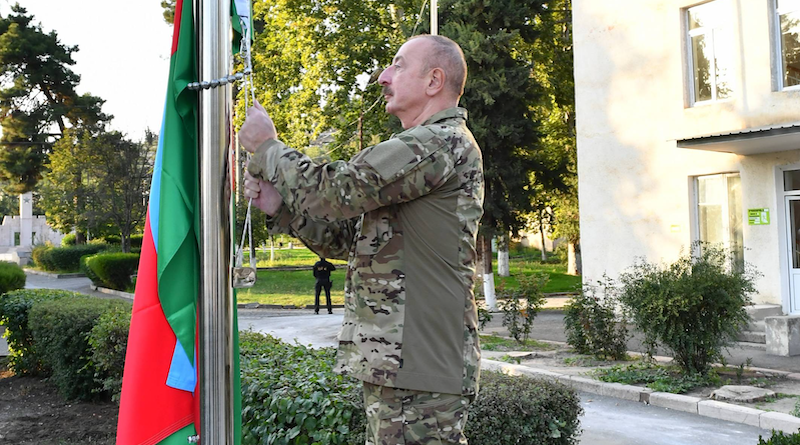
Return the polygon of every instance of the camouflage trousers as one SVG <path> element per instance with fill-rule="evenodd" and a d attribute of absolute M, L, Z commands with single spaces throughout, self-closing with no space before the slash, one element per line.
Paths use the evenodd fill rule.
<path fill-rule="evenodd" d="M 364 382 L 364 402 L 367 419 L 367 434 L 366 445 L 412 445 L 467 444 L 463 431 L 467 418 L 467 409 L 473 397 L 467 396 L 400 389 L 375 385 Z"/>

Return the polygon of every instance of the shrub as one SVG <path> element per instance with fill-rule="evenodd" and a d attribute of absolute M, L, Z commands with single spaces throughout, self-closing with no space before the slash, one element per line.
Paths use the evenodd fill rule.
<path fill-rule="evenodd" d="M 704 243 L 694 243 L 691 252 L 683 255 L 675 263 L 662 267 L 644 262 L 634 265 L 632 270 L 619 276 L 623 286 L 619 299 L 630 311 L 634 325 L 645 334 L 645 342 L 651 355 L 658 343 L 671 350 L 677 364 L 688 374 L 698 373 L 705 374 L 709 369 L 712 362 L 721 356 L 722 349 L 734 343 L 738 334 L 750 320 L 744 306 L 751 303 L 750 294 L 755 291 L 754 283 L 757 273 L 748 265 L 736 264 L 730 251 L 721 247 Z"/>
<path fill-rule="evenodd" d="M 800 445 L 800 433 L 788 434 L 784 434 L 783 432 L 779 431 L 772 430 L 772 435 L 766 442 L 760 435 L 758 445 Z"/>
<path fill-rule="evenodd" d="M 41 255 L 41 267 L 45 270 L 52 271 L 75 272 L 79 270 L 80 266 L 80 258 L 85 255 L 94 254 L 106 249 L 108 245 L 102 244 L 88 244 L 69 247 L 53 248 L 46 251 Z"/>
<path fill-rule="evenodd" d="M 579 431 L 579 416 L 582 411 L 579 399 L 575 391 L 559 383 L 522 376 L 511 376 L 494 372 L 482 372 L 480 381 L 481 387 L 479 395 L 470 408 L 465 432 L 471 445 L 504 445 L 508 444 L 531 445 L 539 445 L 576 444 Z"/>
<path fill-rule="evenodd" d="M 106 376 L 94 367 L 90 359 L 90 347 L 88 339 L 93 328 L 101 316 L 106 312 L 130 304 L 119 300 L 99 299 L 91 297 L 79 296 L 68 300 L 52 301 L 44 301 L 36 304 L 30 309 L 29 326 L 35 347 L 40 355 L 45 368 L 51 372 L 50 380 L 58 389 L 61 395 L 67 399 L 93 399 L 109 395 L 96 383 L 96 379 L 104 380 Z"/>
<path fill-rule="evenodd" d="M 45 252 L 52 248 L 52 245 L 48 244 L 38 244 L 33 247 L 31 257 L 34 264 L 37 268 L 45 269 L 42 262 L 42 258 Z"/>
<path fill-rule="evenodd" d="M 46 301 L 52 301 L 77 297 L 81 294 L 62 290 L 36 289 L 22 289 L 9 292 L 4 295 L 0 296 L 0 323 L 6 327 L 5 335 L 10 349 L 9 368 L 19 375 L 37 375 L 45 373 L 39 352 L 34 342 L 29 323 L 30 310 L 36 304 Z"/>
<path fill-rule="evenodd" d="M 121 237 L 118 235 L 106 235 L 101 238 L 100 238 L 104 243 L 112 245 L 120 245 L 121 243 Z"/>
<path fill-rule="evenodd" d="M 517 276 L 519 287 L 513 290 L 506 290 L 501 284 L 497 290 L 498 298 L 506 299 L 502 309 L 504 314 L 502 324 L 508 329 L 511 336 L 520 343 L 524 343 L 528 339 L 534 319 L 544 304 L 545 298 L 542 291 L 548 280 L 548 276 L 544 274 L 534 274 L 529 276 L 523 275 Z"/>
<path fill-rule="evenodd" d="M 98 286 L 105 286 L 102 280 L 92 269 L 87 266 L 87 260 L 99 254 L 83 255 L 79 261 L 79 272 L 84 274 L 88 278 L 90 279 L 93 285 Z"/>
<path fill-rule="evenodd" d="M 336 352 L 333 348 L 309 349 L 299 345 L 289 345 L 269 336 L 253 333 L 240 333 L 242 391 L 242 444 L 312 443 L 337 444 L 364 443 L 365 419 L 363 412 L 362 382 L 350 378 L 346 378 L 331 372 Z"/>
<path fill-rule="evenodd" d="M 627 319 L 624 314 L 617 316 L 618 301 L 613 289 L 611 281 L 607 278 L 595 287 L 588 286 L 579 294 L 573 297 L 571 301 L 565 308 L 564 324 L 567 337 L 567 343 L 577 352 L 583 354 L 590 354 L 600 358 L 609 358 L 613 360 L 621 360 L 627 356 L 627 342 L 630 337 L 627 327 Z"/>
<path fill-rule="evenodd" d="M 129 253 L 105 253 L 91 256 L 86 259 L 86 268 L 91 270 L 93 275 L 97 277 L 105 286 L 114 289 L 125 291 L 129 289 L 132 285 L 131 276 L 136 273 L 139 261 L 139 254 Z"/>
<path fill-rule="evenodd" d="M 64 247 L 75 246 L 76 244 L 77 237 L 75 233 L 69 233 L 62 238 L 61 242 L 61 246 Z"/>
<path fill-rule="evenodd" d="M 4 294 L 12 290 L 21 289 L 25 287 L 26 279 L 25 273 L 21 267 L 14 263 L 2 261 L 0 261 L 0 294 Z"/>
<path fill-rule="evenodd" d="M 322 443 L 327 444 L 363 444 L 366 429 L 361 381 L 333 373 L 332 368 L 336 352 L 334 348 L 308 349 L 303 346 L 286 344 L 272 337 L 250 332 L 240 333 L 242 400 L 242 444 Z M 514 377 L 485 371 L 481 377 L 481 392 L 470 408 L 466 433 L 472 445 L 538 444 L 551 445 L 577 443 L 578 420 L 581 410 L 577 393 L 563 385 L 525 377 Z"/>
<path fill-rule="evenodd" d="M 118 401 L 121 391 L 123 372 L 132 307 L 128 304 L 115 307 L 101 315 L 89 334 L 88 341 L 91 348 L 90 363 L 95 370 L 95 381 L 98 386 L 97 390 L 111 394 L 114 401 Z"/>
<path fill-rule="evenodd" d="M 141 234 L 130 235 L 130 240 L 131 248 L 141 249 L 143 241 L 143 235 Z"/>

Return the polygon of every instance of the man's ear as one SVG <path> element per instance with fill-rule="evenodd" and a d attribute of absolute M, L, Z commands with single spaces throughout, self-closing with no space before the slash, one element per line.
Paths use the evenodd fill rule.
<path fill-rule="evenodd" d="M 429 96 L 433 96 L 439 93 L 445 87 L 446 77 L 445 73 L 442 68 L 437 68 L 432 69 L 429 74 L 429 83 L 426 91 Z"/>

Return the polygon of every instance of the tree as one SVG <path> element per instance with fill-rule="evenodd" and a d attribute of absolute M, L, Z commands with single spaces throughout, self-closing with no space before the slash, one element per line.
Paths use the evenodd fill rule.
<path fill-rule="evenodd" d="M 549 158 L 542 149 L 539 118 L 532 108 L 546 95 L 542 85 L 532 74 L 534 67 L 533 53 L 525 49 L 534 47 L 540 38 L 540 30 L 533 24 L 545 11 L 546 1 L 499 0 L 487 3 L 479 0 L 456 1 L 447 0 L 440 3 L 440 33 L 458 42 L 464 50 L 469 72 L 466 90 L 461 102 L 470 112 L 470 127 L 483 150 L 484 162 L 485 199 L 479 244 L 483 263 L 484 287 L 488 305 L 493 306 L 493 280 L 491 264 L 491 239 L 499 234 L 516 233 L 524 224 L 525 215 L 531 210 L 531 196 L 537 183 L 548 190 L 563 187 L 561 180 L 562 166 L 558 159 Z"/>
<path fill-rule="evenodd" d="M 103 133 L 86 141 L 89 157 L 95 160 L 95 171 L 91 182 L 94 186 L 88 190 L 88 196 L 92 200 L 103 219 L 108 219 L 120 232 L 123 252 L 130 252 L 130 235 L 142 229 L 147 207 L 150 181 L 152 176 L 153 162 L 158 136 L 146 129 L 144 141 L 136 142 L 125 139 L 120 132 Z"/>
<path fill-rule="evenodd" d="M 416 15 L 404 13 L 416 8 L 411 1 L 367 0 L 269 0 L 254 4 L 255 41 L 254 46 L 254 77 L 259 99 L 269 111 L 281 133 L 281 139 L 293 147 L 304 148 L 323 131 L 333 130 L 334 141 L 323 154 L 333 159 L 348 158 L 360 149 L 387 137 L 399 128 L 398 122 L 382 112 L 380 86 L 369 82 L 379 68 L 390 62 L 394 51 L 413 31 Z M 243 102 L 240 95 L 238 116 L 243 117 Z"/>
<path fill-rule="evenodd" d="M 69 68 L 75 63 L 71 55 L 78 50 L 77 46 L 64 46 L 55 32 L 45 33 L 39 25 L 32 25 L 33 16 L 27 15 L 27 10 L 18 4 L 12 7 L 12 13 L 6 17 L 0 17 L 0 125 L 2 132 L 0 139 L 0 180 L 6 184 L 6 190 L 13 193 L 22 193 L 32 190 L 42 175 L 44 164 L 53 142 L 62 136 L 68 127 L 80 125 L 88 130 L 101 128 L 112 117 L 101 113 L 102 99 L 86 94 L 81 96 L 74 91 L 81 78 Z"/>
<path fill-rule="evenodd" d="M 123 252 L 130 252 L 130 235 L 140 229 L 145 215 L 149 181 L 151 177 L 154 148 L 157 137 L 147 130 L 144 141 L 134 142 L 127 140 L 118 132 L 104 132 L 97 135 L 78 129 L 70 129 L 54 146 L 48 166 L 50 170 L 42 182 L 42 206 L 50 223 L 61 231 L 91 232 L 99 236 L 111 226 L 117 230 L 122 239 Z M 83 198 L 78 206 L 78 197 Z M 74 181 L 77 176 L 81 181 Z"/>

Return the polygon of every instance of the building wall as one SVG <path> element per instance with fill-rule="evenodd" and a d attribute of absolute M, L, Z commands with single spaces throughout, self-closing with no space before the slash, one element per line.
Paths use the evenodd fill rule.
<path fill-rule="evenodd" d="M 772 51 L 771 0 L 733 0 L 734 36 L 739 56 L 734 77 L 735 97 L 720 103 L 690 107 L 687 94 L 686 41 L 682 9 L 699 3 L 674 0 L 617 0 L 610 2 L 579 0 L 573 1 L 579 193 L 581 218 L 583 270 L 586 283 L 597 280 L 605 273 L 614 278 L 641 256 L 650 261 L 673 262 L 693 239 L 692 217 L 694 210 L 692 177 L 699 175 L 739 172 L 742 180 L 743 209 L 769 207 L 773 213 L 771 225 L 750 227 L 744 214 L 745 260 L 754 264 L 763 275 L 758 282 L 757 303 L 781 303 L 778 226 L 775 167 L 800 162 L 800 150 L 753 156 L 676 148 L 676 140 L 781 123 L 796 123 L 800 117 L 800 91 L 775 91 Z"/>

